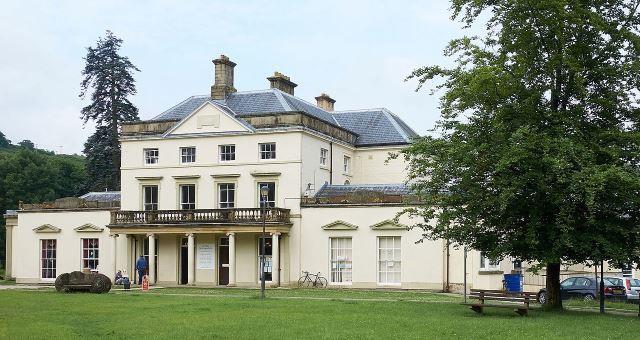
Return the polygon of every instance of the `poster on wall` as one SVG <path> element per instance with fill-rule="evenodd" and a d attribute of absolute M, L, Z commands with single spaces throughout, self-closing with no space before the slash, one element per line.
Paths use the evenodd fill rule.
<path fill-rule="evenodd" d="M 211 243 L 204 243 L 200 244 L 197 244 L 197 269 L 214 269 L 214 245 Z"/>

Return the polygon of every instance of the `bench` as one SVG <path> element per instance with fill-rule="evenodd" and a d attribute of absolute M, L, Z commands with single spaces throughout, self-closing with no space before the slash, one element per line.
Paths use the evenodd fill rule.
<path fill-rule="evenodd" d="M 528 314 L 530 303 L 536 301 L 536 293 L 526 292 L 509 292 L 498 290 L 489 290 L 471 289 L 469 296 L 471 299 L 478 300 L 477 302 L 463 303 L 463 305 L 468 305 L 475 313 L 483 313 L 484 307 L 511 308 L 515 310 L 513 311 L 521 316 L 524 316 Z M 495 303 L 487 303 L 487 301 L 493 302 Z"/>

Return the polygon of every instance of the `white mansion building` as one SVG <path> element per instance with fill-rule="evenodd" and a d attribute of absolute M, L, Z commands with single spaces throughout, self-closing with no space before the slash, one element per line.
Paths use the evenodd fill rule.
<path fill-rule="evenodd" d="M 190 97 L 152 119 L 124 124 L 122 128 L 121 192 L 90 193 L 79 198 L 67 198 L 48 203 L 20 204 L 20 210 L 7 212 L 7 274 L 21 283 L 51 283 L 61 273 L 85 269 L 97 270 L 112 278 L 118 269 L 135 279 L 135 260 L 140 255 L 147 257 L 151 281 L 160 285 L 259 286 L 259 265 L 262 218 L 266 221 L 266 278 L 271 286 L 294 286 L 303 271 L 320 272 L 332 285 L 364 288 L 391 287 L 414 289 L 459 289 L 464 278 L 462 250 L 449 249 L 443 240 L 418 243 L 421 231 L 406 229 L 412 223 L 405 217 L 393 220 L 412 200 L 404 183 L 406 166 L 402 159 L 389 159 L 389 155 L 408 145 L 417 134 L 395 114 L 384 108 L 334 112 L 334 100 L 324 93 L 317 97 L 315 105 L 294 96 L 295 83 L 278 72 L 268 78 L 270 89 L 239 92 L 234 87 L 234 63 L 224 56 L 215 60 L 215 82 L 209 95 Z M 469 251 L 467 282 L 471 288 L 501 288 L 502 273 L 510 273 L 514 266 L 510 260 L 495 264 Z M 268 188 L 266 215 L 261 214 L 261 187 Z"/>

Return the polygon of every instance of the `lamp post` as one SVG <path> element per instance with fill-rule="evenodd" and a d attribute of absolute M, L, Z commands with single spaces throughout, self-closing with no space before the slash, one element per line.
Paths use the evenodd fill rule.
<path fill-rule="evenodd" d="M 261 290 L 261 299 L 265 299 L 265 255 L 266 225 L 266 209 L 267 197 L 269 193 L 269 188 L 265 185 L 260 188 L 261 203 L 262 225 L 262 236 L 260 246 L 261 255 L 260 260 L 260 268 Z"/>

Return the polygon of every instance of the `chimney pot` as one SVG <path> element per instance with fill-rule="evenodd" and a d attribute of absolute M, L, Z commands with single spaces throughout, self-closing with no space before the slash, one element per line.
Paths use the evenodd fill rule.
<path fill-rule="evenodd" d="M 336 101 L 328 95 L 324 93 L 323 93 L 319 96 L 315 97 L 315 98 L 317 102 L 317 106 L 327 111 L 334 111 L 334 104 Z"/>
<path fill-rule="evenodd" d="M 276 71 L 273 76 L 266 78 L 269 80 L 271 88 L 279 89 L 280 90 L 291 95 L 294 95 L 294 88 L 298 85 L 291 81 L 289 77 L 281 73 Z"/>
<path fill-rule="evenodd" d="M 231 61 L 230 61 L 228 57 L 222 54 L 219 58 L 212 61 L 215 65 L 214 84 L 211 88 L 211 98 L 218 100 L 225 100 L 228 94 L 236 92 L 234 85 L 234 68 L 237 64 Z"/>

